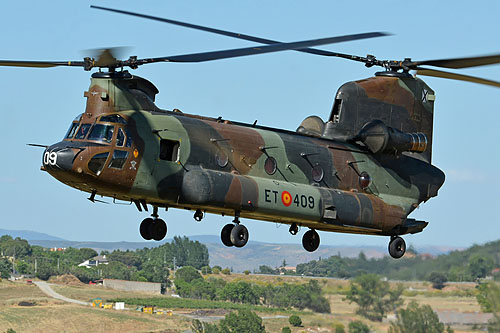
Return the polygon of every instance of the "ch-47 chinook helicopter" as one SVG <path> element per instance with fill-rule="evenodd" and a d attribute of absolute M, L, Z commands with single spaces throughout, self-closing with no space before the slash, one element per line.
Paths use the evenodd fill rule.
<path fill-rule="evenodd" d="M 96 195 L 133 202 L 139 211 L 152 207 L 152 215 L 140 222 L 140 234 L 145 239 L 162 240 L 167 232 L 167 225 L 158 215 L 159 209 L 169 207 L 193 210 L 195 219 L 200 220 L 208 213 L 234 216 L 233 223 L 228 224 L 221 230 L 221 240 L 227 246 L 243 247 L 248 241 L 248 229 L 239 222 L 240 217 L 288 224 L 290 233 L 296 235 L 302 226 L 310 229 L 303 234 L 302 243 L 306 251 L 315 251 L 321 242 L 317 230 L 386 236 L 390 237 L 389 254 L 397 259 L 404 255 L 406 247 L 401 235 L 421 232 L 429 223 L 407 218 L 418 205 L 435 196 L 444 182 L 444 173 L 431 164 L 434 91 L 422 81 L 408 73 L 414 69 L 419 74 L 480 83 L 500 87 L 499 82 L 425 68 L 424 65 L 449 68 L 462 68 L 500 63 L 500 55 L 423 61 L 404 61 L 379 60 L 373 56 L 363 57 L 309 48 L 313 46 L 387 35 L 379 32 L 327 38 L 309 41 L 286 43 L 135 13 L 100 7 L 95 8 L 131 15 L 264 44 L 257 47 L 156 58 L 117 60 L 109 50 L 103 51 L 99 57 L 68 62 L 0 60 L 0 66 L 40 67 L 73 66 L 100 70 L 92 74 L 85 112 L 75 119 L 61 142 L 45 147 L 42 169 L 66 185 L 90 193 L 90 201 L 97 201 Z M 337 91 L 329 119 L 325 122 L 317 116 L 308 116 L 295 132 L 226 120 L 159 109 L 154 102 L 158 90 L 152 83 L 125 70 L 156 62 L 200 62 L 284 50 L 293 50 L 324 56 L 339 57 L 364 63 L 367 67 L 380 66 L 385 69 L 373 77 L 344 84 Z"/>

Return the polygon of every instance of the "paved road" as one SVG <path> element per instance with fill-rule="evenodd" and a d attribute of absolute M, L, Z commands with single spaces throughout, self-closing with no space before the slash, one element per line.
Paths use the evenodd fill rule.
<path fill-rule="evenodd" d="M 91 305 L 90 303 L 77 300 L 68 298 L 55 292 L 50 286 L 47 282 L 38 281 L 34 281 L 34 282 L 41 290 L 43 292 L 47 295 L 54 298 L 67 302 L 73 303 L 81 305 L 87 305 L 87 306 Z"/>

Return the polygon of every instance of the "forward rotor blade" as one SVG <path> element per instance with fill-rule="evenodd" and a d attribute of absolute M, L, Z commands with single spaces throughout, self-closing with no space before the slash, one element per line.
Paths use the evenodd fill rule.
<path fill-rule="evenodd" d="M 274 52 L 289 50 L 294 50 L 312 46 L 330 44 L 355 40 L 377 37 L 385 36 L 386 34 L 379 32 L 373 32 L 369 33 L 366 33 L 332 37 L 288 43 L 280 43 L 257 47 L 253 47 L 207 52 L 182 55 L 147 59 L 136 60 L 140 64 L 159 62 L 200 62 L 223 59 Z"/>
<path fill-rule="evenodd" d="M 60 66 L 70 66 L 83 67 L 85 62 L 79 61 L 67 61 L 63 62 L 45 61 L 28 61 L 6 60 L 0 60 L 0 66 L 19 67 L 45 68 L 55 67 Z"/>
<path fill-rule="evenodd" d="M 491 55 L 475 57 L 458 58 L 450 59 L 443 59 L 412 62 L 410 66 L 412 67 L 414 66 L 427 65 L 446 68 L 452 68 L 457 69 L 464 68 L 481 66 L 500 63 L 500 53 L 495 55 Z"/>
<path fill-rule="evenodd" d="M 153 20 L 161 22 L 185 27 L 217 34 L 235 38 L 265 44 L 271 44 L 282 43 L 275 40 L 267 39 L 249 35 L 238 33 L 202 26 L 179 21 L 143 14 L 122 10 L 91 5 L 90 8 L 98 9 L 133 16 Z M 347 59 L 360 61 L 364 62 L 364 58 L 346 54 L 311 48 L 294 49 L 296 51 L 319 55 L 340 57 Z M 385 33 L 381 36 L 386 36 L 391 34 Z M 379 36 L 373 36 L 376 37 L 381 37 Z"/>
<path fill-rule="evenodd" d="M 477 77 L 459 74 L 442 71 L 435 70 L 431 69 L 421 68 L 417 70 L 417 75 L 429 76 L 434 77 L 444 78 L 463 81 L 472 82 L 492 86 L 496 87 L 500 87 L 500 82 L 485 79 Z"/>

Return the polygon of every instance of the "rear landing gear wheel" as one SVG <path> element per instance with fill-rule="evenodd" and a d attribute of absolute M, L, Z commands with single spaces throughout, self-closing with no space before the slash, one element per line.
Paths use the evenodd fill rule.
<path fill-rule="evenodd" d="M 392 237 L 388 247 L 389 253 L 393 258 L 398 259 L 402 257 L 405 253 L 406 249 L 406 245 L 404 240 L 400 237 L 396 236 L 395 238 L 394 236 Z"/>
<path fill-rule="evenodd" d="M 141 222 L 139 230 L 142 237 L 146 240 L 150 240 L 154 237 L 152 237 L 151 227 L 154 221 L 152 218 L 146 218 Z"/>
<path fill-rule="evenodd" d="M 236 226 L 232 224 L 226 224 L 223 228 L 221 232 L 221 240 L 224 245 L 228 247 L 234 246 L 233 245 L 233 243 L 231 241 L 230 237 L 232 229 Z"/>
<path fill-rule="evenodd" d="M 166 235 L 167 231 L 167 226 L 163 219 L 156 219 L 152 224 L 150 230 L 151 228 L 151 234 L 153 239 L 157 241 L 161 241 Z"/>
<path fill-rule="evenodd" d="M 318 248 L 320 243 L 320 239 L 319 235 L 315 230 L 311 229 L 306 232 L 303 236 L 302 240 L 302 244 L 305 250 L 309 252 L 313 252 Z"/>
<path fill-rule="evenodd" d="M 248 240 L 249 235 L 248 231 L 246 227 L 240 224 L 236 224 L 231 231 L 230 236 L 230 240 L 232 244 L 236 247 L 241 247 L 245 246 Z"/>

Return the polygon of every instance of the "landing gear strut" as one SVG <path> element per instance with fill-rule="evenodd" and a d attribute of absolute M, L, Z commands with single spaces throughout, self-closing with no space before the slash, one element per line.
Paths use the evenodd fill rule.
<path fill-rule="evenodd" d="M 154 206 L 153 209 L 153 213 L 150 215 L 154 218 L 146 218 L 141 222 L 139 230 L 141 235 L 145 240 L 149 240 L 153 239 L 157 241 L 161 240 L 166 236 L 167 230 L 167 226 L 164 220 L 160 219 L 158 215 L 158 207 Z"/>
<path fill-rule="evenodd" d="M 221 232 L 221 240 L 224 245 L 229 247 L 233 246 L 237 247 L 241 247 L 245 246 L 248 241 L 249 235 L 248 231 L 246 227 L 240 224 L 239 217 L 239 212 L 236 212 L 235 217 L 233 221 L 234 225 L 232 224 L 228 224 L 224 226 Z"/>
<path fill-rule="evenodd" d="M 391 236 L 391 240 L 389 243 L 388 247 L 389 253 L 393 258 L 398 259 L 402 257 L 405 253 L 406 249 L 406 245 L 404 240 L 401 237 L 397 236 Z"/>
<path fill-rule="evenodd" d="M 319 235 L 314 229 L 310 229 L 303 235 L 302 242 L 304 249 L 309 252 L 313 252 L 318 248 L 320 243 L 320 239 Z"/>
<path fill-rule="evenodd" d="M 297 234 L 299 230 L 298 227 L 296 223 L 292 223 L 289 229 L 290 234 L 295 235 Z"/>

